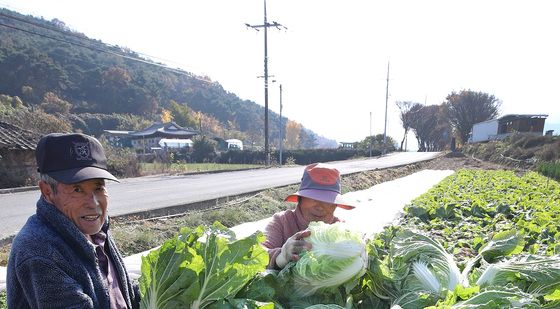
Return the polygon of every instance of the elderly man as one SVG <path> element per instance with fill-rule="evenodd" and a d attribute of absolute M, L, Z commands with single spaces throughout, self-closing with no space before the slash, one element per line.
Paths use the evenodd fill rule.
<path fill-rule="evenodd" d="M 42 195 L 37 203 L 36 214 L 30 217 L 13 241 L 7 269 L 7 299 L 9 308 L 138 308 L 139 296 L 128 276 L 122 260 L 109 231 L 109 222 L 107 213 L 108 201 L 105 180 L 119 181 L 107 170 L 106 159 L 102 146 L 95 138 L 82 134 L 63 134 L 55 133 L 44 136 L 39 142 L 36 149 L 36 155 L 40 180 L 38 184 Z"/>
<path fill-rule="evenodd" d="M 334 214 L 337 207 L 344 209 L 353 209 L 355 201 L 349 201 L 341 194 L 340 175 L 338 170 L 329 164 L 321 163 L 315 163 L 305 167 L 300 187 L 298 191 L 286 197 L 285 201 L 297 203 L 296 209 L 277 213 L 273 216 L 271 221 L 265 228 L 265 241 L 263 245 L 269 253 L 269 263 L 268 268 L 275 269 L 281 269 L 291 261 L 297 261 L 302 250 L 311 249 L 311 244 L 303 240 L 311 234 L 307 227 L 311 221 L 320 221 L 331 224 L 340 220 Z"/>

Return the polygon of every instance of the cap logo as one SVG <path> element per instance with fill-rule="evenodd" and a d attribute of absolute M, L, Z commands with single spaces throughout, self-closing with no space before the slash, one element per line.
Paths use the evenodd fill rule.
<path fill-rule="evenodd" d="M 87 143 L 73 142 L 74 148 L 74 152 L 76 155 L 76 160 L 93 160 L 91 156 L 91 152 L 89 143 Z"/>

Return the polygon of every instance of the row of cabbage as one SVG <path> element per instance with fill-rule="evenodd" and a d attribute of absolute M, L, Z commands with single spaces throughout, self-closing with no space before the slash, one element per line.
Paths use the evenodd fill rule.
<path fill-rule="evenodd" d="M 269 259 L 267 253 L 259 244 L 264 240 L 261 232 L 237 241 L 232 232 L 218 223 L 211 227 L 181 230 L 177 237 L 168 241 L 143 259 L 140 283 L 143 308 L 399 308 L 560 308 L 560 257 L 556 254 L 558 249 L 560 210 L 560 185 L 534 173 L 518 176 L 511 172 L 460 171 L 449 177 L 410 204 L 400 220 L 371 239 L 364 240 L 360 234 L 341 224 L 327 225 L 320 223 L 311 223 L 313 249 L 305 253 L 297 263 L 292 262 L 281 271 L 264 271 Z"/>

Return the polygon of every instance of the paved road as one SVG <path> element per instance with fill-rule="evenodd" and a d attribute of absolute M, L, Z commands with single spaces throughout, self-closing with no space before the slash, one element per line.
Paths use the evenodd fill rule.
<path fill-rule="evenodd" d="M 125 179 L 118 183 L 108 182 L 108 188 L 110 199 L 109 211 L 111 216 L 116 216 L 181 206 L 209 201 L 234 195 L 253 192 L 273 187 L 283 186 L 300 182 L 304 166 L 260 169 L 222 173 L 172 176 L 153 176 Z M 0 194 L 0 240 L 8 238 L 15 234 L 35 211 L 35 205 L 39 195 L 38 190 L 24 192 Z M 378 158 L 332 162 L 343 175 L 368 170 L 391 167 L 432 159 L 440 153 L 424 153 L 408 152 L 406 153 L 396 153 Z"/>

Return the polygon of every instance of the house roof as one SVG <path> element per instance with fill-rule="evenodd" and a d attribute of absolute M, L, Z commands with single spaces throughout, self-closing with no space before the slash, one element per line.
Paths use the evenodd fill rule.
<path fill-rule="evenodd" d="M 37 143 L 41 136 L 37 133 L 23 129 L 14 125 L 4 122 L 0 121 L 0 149 L 21 150 L 35 150 Z"/>
<path fill-rule="evenodd" d="M 503 121 L 509 121 L 518 119 L 535 118 L 545 118 L 545 119 L 549 116 L 546 114 L 508 114 L 498 118 L 498 120 Z"/>
<path fill-rule="evenodd" d="M 104 132 L 114 136 L 125 136 L 129 135 L 131 132 L 135 132 L 133 131 L 114 130 L 103 130 Z"/>
<path fill-rule="evenodd" d="M 491 122 L 496 122 L 496 121 L 500 123 L 506 121 L 510 121 L 518 119 L 535 118 L 545 118 L 545 119 L 549 116 L 546 114 L 508 114 L 494 119 L 490 119 L 488 120 L 476 123 L 474 125 Z"/>
<path fill-rule="evenodd" d="M 152 135 L 159 132 L 164 134 L 173 136 L 174 135 L 178 136 L 191 135 L 195 135 L 199 132 L 188 128 L 184 128 L 180 126 L 173 122 L 162 123 L 156 122 L 147 128 L 137 131 L 130 133 L 130 136 L 147 136 Z"/>

